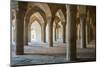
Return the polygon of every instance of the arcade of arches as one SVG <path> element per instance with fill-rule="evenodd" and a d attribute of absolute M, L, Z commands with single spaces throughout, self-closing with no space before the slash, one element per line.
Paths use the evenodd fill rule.
<path fill-rule="evenodd" d="M 96 32 L 96 7 L 94 6 L 89 6 L 73 5 L 57 4 L 45 3 L 41 3 L 23 2 L 17 2 L 17 6 L 11 9 L 12 13 L 12 24 L 11 22 L 12 26 L 12 44 L 16 46 L 15 51 L 16 55 L 33 54 L 66 54 L 66 60 L 75 60 L 78 56 L 78 52 L 83 51 L 83 53 L 90 51 L 90 55 L 92 51 L 94 52 L 92 55 L 95 58 Z M 36 49 L 40 51 L 33 50 Z M 86 56 L 86 55 L 81 54 L 81 55 Z"/>

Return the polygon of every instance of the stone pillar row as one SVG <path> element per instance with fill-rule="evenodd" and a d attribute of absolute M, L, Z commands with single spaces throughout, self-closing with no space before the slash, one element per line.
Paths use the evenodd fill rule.
<path fill-rule="evenodd" d="M 66 59 L 68 60 L 72 60 L 72 61 L 76 60 L 77 55 L 75 54 L 77 53 L 76 50 L 76 43 L 77 37 L 75 36 L 77 36 L 76 32 L 77 34 L 76 29 L 77 31 L 76 25 L 76 21 L 77 23 L 76 18 L 77 6 L 75 5 L 66 5 L 67 12 L 66 10 L 67 14 L 66 12 L 67 18 L 67 29 L 66 31 L 66 27 L 65 29 L 66 26 L 64 26 L 63 27 L 63 43 L 65 43 L 66 39 L 65 40 L 66 36 L 65 32 L 67 31 L 67 34 L 68 38 L 67 36 L 68 40 L 67 38 L 66 51 Z M 24 53 L 24 44 L 25 44 L 29 43 L 28 42 L 27 38 L 25 43 L 24 42 L 24 19 L 25 11 L 23 11 L 23 7 L 21 6 L 24 4 L 19 4 L 19 8 L 20 7 L 17 13 L 17 15 L 16 20 L 17 18 L 16 27 L 16 32 L 17 30 L 16 37 L 16 54 L 19 55 L 23 55 Z M 81 32 L 81 48 L 85 48 L 86 46 L 86 35 L 89 36 L 86 34 L 84 33 L 86 33 L 86 29 L 87 29 L 88 32 L 88 25 L 87 27 L 86 25 L 85 16 L 83 15 L 82 14 L 80 18 Z M 51 23 L 47 24 L 49 25 L 48 28 L 49 32 L 48 30 L 48 43 L 50 47 L 53 47 L 53 24 Z M 42 33 L 42 39 L 44 43 L 46 40 L 45 36 L 46 36 L 45 32 L 45 28 L 43 26 L 42 31 L 41 35 Z M 51 22 L 55 21 L 54 20 L 54 17 L 53 16 Z M 85 25 L 86 27 L 86 28 L 85 30 Z M 27 33 L 29 32 L 25 32 Z M 25 34 L 27 35 L 29 34 Z"/>
<path fill-rule="evenodd" d="M 67 60 L 74 60 L 76 57 L 76 22 L 75 24 L 76 20 L 76 6 L 67 5 L 69 6 L 67 6 L 68 8 L 67 13 L 68 25 L 67 23 L 68 27 L 67 25 L 68 29 L 68 37 L 67 52 Z M 16 40 L 16 54 L 19 55 L 23 55 L 24 53 L 24 15 L 25 13 L 22 9 L 21 4 L 19 5 L 20 8 L 17 14 L 17 18 L 16 29 L 17 32 L 16 37 L 17 35 Z M 52 24 L 49 23 L 49 42 L 48 42 L 51 48 L 52 46 L 53 48 L 53 36 L 52 38 L 53 34 Z M 65 34 L 62 35 L 65 37 Z M 53 22 L 53 21 L 54 20 L 50 21 Z M 62 30 L 65 31 L 65 29 Z"/>

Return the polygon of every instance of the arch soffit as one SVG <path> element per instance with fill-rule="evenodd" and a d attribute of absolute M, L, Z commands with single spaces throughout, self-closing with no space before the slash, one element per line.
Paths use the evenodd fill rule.
<path fill-rule="evenodd" d="M 48 23 L 51 23 L 52 14 L 50 8 L 48 4 L 44 3 L 40 4 L 42 3 L 33 3 L 33 6 L 38 6 L 39 7 L 45 12 L 47 21 L 46 20 L 45 27 L 46 27 Z"/>
<path fill-rule="evenodd" d="M 39 19 L 35 16 L 34 15 L 34 19 L 30 20 L 30 23 L 28 24 L 28 28 L 30 28 L 32 24 L 33 23 L 35 22 L 33 21 L 37 21 L 38 24 L 39 22 L 40 27 L 42 27 L 41 20 Z"/>
<path fill-rule="evenodd" d="M 65 22 L 65 18 L 64 14 L 61 9 L 58 9 L 57 13 L 56 11 L 56 16 L 58 16 L 62 23 L 63 22 L 64 23 Z"/>
<path fill-rule="evenodd" d="M 47 23 L 51 22 L 51 15 L 52 17 L 51 11 L 48 5 L 49 4 L 44 3 L 40 4 L 42 3 L 31 3 L 30 5 L 30 3 L 28 4 L 32 7 L 37 6 L 44 11 L 46 15 Z"/>
<path fill-rule="evenodd" d="M 55 20 L 53 24 L 53 28 L 54 26 L 56 28 L 58 24 L 61 28 L 63 26 L 61 22 L 61 19 L 57 16 L 55 16 Z"/>
<path fill-rule="evenodd" d="M 55 15 L 56 15 L 55 18 L 55 22 L 54 24 L 55 28 L 57 24 L 58 25 L 61 27 L 63 26 L 63 22 L 64 24 L 66 20 L 65 19 L 64 13 L 63 13 L 61 9 L 58 9 Z"/>
<path fill-rule="evenodd" d="M 32 14 L 30 18 L 30 22 L 31 22 L 35 19 L 41 20 L 39 21 L 42 26 L 44 23 L 45 23 L 43 18 L 39 12 L 35 12 L 37 13 Z"/>
<path fill-rule="evenodd" d="M 25 25 L 28 25 L 30 18 L 32 15 L 33 14 L 37 12 L 39 12 L 41 16 L 42 16 L 46 23 L 46 16 L 44 11 L 38 7 L 36 6 L 33 7 L 28 9 L 24 18 L 24 21 Z"/>
<path fill-rule="evenodd" d="M 46 13 L 47 17 L 51 17 L 51 11 L 48 5 L 49 4 L 44 3 L 40 4 L 42 3 L 36 3 L 32 6 L 38 6 L 39 7 Z"/>

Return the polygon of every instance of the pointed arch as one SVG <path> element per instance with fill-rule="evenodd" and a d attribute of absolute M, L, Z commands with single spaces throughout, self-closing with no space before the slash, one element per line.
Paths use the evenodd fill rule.
<path fill-rule="evenodd" d="M 37 13 L 32 14 L 30 18 L 29 23 L 28 25 L 34 21 L 35 20 L 39 21 L 39 23 L 41 26 L 42 28 L 42 26 L 45 22 L 45 21 L 39 12 L 35 12 Z"/>
<path fill-rule="evenodd" d="M 29 23 L 30 17 L 31 15 L 37 12 L 39 12 L 45 21 L 46 23 L 46 15 L 44 11 L 38 7 L 36 6 L 33 7 L 28 9 L 25 16 L 24 20 L 25 22 L 24 21 L 25 25 L 25 26 Z"/>
<path fill-rule="evenodd" d="M 39 21 L 35 20 L 33 21 L 33 23 L 31 24 L 30 29 L 32 29 L 30 30 L 30 34 L 31 34 L 31 42 L 38 42 L 38 43 L 41 43 L 41 26 L 40 26 Z M 34 44 L 35 46 L 38 46 Z M 39 44 L 39 47 L 41 44 Z M 33 44 L 33 43 L 32 44 Z"/>
<path fill-rule="evenodd" d="M 25 28 L 24 33 L 24 35 L 25 39 L 24 37 L 25 41 L 24 39 L 26 46 L 28 43 L 28 26 L 30 19 L 30 18 L 34 13 L 39 12 L 45 21 L 46 23 L 47 19 L 46 21 L 46 15 L 44 11 L 37 6 L 36 6 L 29 8 L 26 13 L 24 19 L 24 30 Z"/>
<path fill-rule="evenodd" d="M 28 42 L 32 41 L 31 40 L 31 27 L 30 29 L 31 25 L 35 22 L 33 21 L 37 21 L 39 23 L 41 30 L 41 34 L 42 32 L 42 28 L 44 23 L 45 23 L 42 16 L 41 17 L 40 13 L 37 12 L 33 14 L 30 18 L 30 20 L 28 26 Z"/>
<path fill-rule="evenodd" d="M 58 9 L 57 13 L 56 11 L 56 14 L 62 22 L 65 22 L 65 18 L 64 14 L 61 9 Z"/>
<path fill-rule="evenodd" d="M 66 14 L 62 12 L 65 12 L 61 9 L 58 9 L 55 15 L 60 19 L 60 22 L 57 23 L 60 25 L 59 31 L 61 32 L 63 32 L 59 34 L 60 39 L 64 44 L 66 41 L 66 37 L 65 39 L 66 35 L 66 28 L 65 30 L 66 26 L 66 16 L 63 14 Z M 63 31 L 61 31 L 61 30 L 62 30 Z"/>

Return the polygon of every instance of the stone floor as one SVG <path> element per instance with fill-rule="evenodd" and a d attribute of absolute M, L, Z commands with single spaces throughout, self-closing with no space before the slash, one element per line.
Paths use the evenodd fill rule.
<path fill-rule="evenodd" d="M 12 55 L 11 60 L 11 65 L 27 65 L 34 64 L 32 65 L 42 64 L 46 64 L 59 63 L 63 63 L 72 62 L 74 61 L 66 61 L 66 48 L 65 44 L 60 45 L 52 47 L 45 47 L 39 46 L 35 46 L 36 44 L 40 45 L 37 43 L 36 42 L 34 46 L 32 45 L 26 46 L 24 47 L 24 51 L 25 55 L 17 55 L 15 54 L 16 50 L 15 52 L 16 48 L 15 50 L 16 46 L 14 45 L 12 45 L 12 47 L 11 52 L 12 50 L 11 57 Z M 87 48 L 77 48 L 77 60 L 75 61 L 73 62 L 81 61 L 92 61 L 96 59 L 95 57 L 96 57 L 95 47 L 94 44 L 95 44 L 93 40 L 90 44 L 88 44 Z M 45 45 L 47 44 L 43 44 L 41 45 Z M 57 45 L 57 44 L 58 43 L 54 44 Z M 60 42 L 59 44 L 61 44 Z"/>

